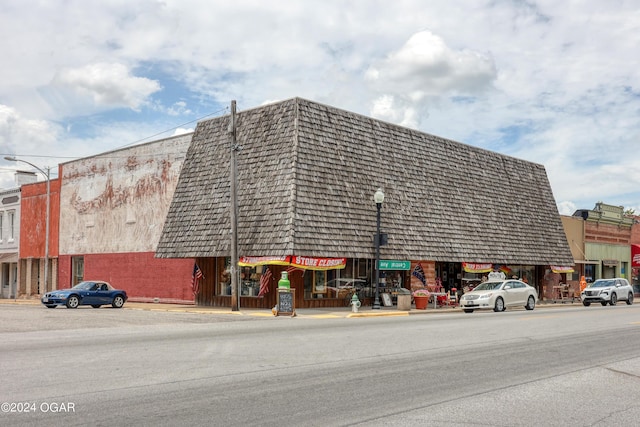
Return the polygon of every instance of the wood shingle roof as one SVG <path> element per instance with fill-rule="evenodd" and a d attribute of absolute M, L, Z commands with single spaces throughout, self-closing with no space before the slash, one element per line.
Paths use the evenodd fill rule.
<path fill-rule="evenodd" d="M 529 265 L 574 264 L 544 166 L 391 124 L 299 98 L 289 100 L 237 113 L 236 139 L 241 148 L 238 154 L 238 255 L 251 256 L 303 255 L 307 256 L 372 258 L 376 255 L 373 240 L 376 228 L 376 207 L 372 197 L 378 186 L 385 191 L 385 199 L 381 213 L 381 228 L 388 236 L 388 245 L 381 247 L 381 258 L 462 262 L 485 262 Z M 199 123 L 194 134 L 155 255 L 169 258 L 229 256 L 230 251 L 230 152 L 229 115 Z"/>

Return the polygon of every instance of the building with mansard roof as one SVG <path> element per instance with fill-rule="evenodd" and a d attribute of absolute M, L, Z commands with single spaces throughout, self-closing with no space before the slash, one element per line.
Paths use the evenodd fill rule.
<path fill-rule="evenodd" d="M 399 270 L 382 270 L 378 280 L 384 291 L 440 283 L 447 290 L 464 287 L 466 279 L 495 268 L 537 284 L 550 266 L 574 264 L 544 166 L 296 97 L 235 114 L 235 136 L 237 144 L 237 232 L 240 306 L 271 308 L 275 302 L 276 284 L 282 271 L 288 269 L 292 288 L 296 290 L 295 305 L 305 307 L 343 305 L 343 288 L 362 286 L 369 294 L 376 281 L 374 274 L 376 219 L 375 191 L 380 187 L 385 195 L 381 210 L 381 230 L 387 241 L 380 249 L 380 258 Z M 230 276 L 234 263 L 229 258 L 231 249 L 230 194 L 230 115 L 200 122 L 193 136 L 155 254 L 160 258 L 195 258 L 204 275 L 197 300 L 198 304 L 227 306 L 231 303 Z M 260 278 L 268 273 L 270 278 L 260 292 Z M 423 281 L 414 273 L 418 268 L 426 274 Z"/>

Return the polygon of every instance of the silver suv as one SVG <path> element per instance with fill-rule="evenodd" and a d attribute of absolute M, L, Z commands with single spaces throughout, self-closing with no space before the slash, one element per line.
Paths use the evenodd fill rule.
<path fill-rule="evenodd" d="M 600 302 L 602 306 L 606 306 L 607 303 L 613 306 L 620 300 L 624 300 L 630 306 L 633 302 L 633 290 L 626 278 L 613 278 L 611 279 L 599 279 L 592 283 L 581 292 L 581 299 L 584 306 L 588 306 L 592 303 Z"/>

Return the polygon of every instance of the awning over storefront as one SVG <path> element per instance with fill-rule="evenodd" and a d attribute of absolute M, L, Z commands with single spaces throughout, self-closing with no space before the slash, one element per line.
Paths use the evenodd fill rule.
<path fill-rule="evenodd" d="M 552 272 L 557 273 L 573 273 L 574 271 L 573 267 L 569 266 L 560 266 L 552 265 L 551 268 Z"/>
<path fill-rule="evenodd" d="M 325 270 L 342 269 L 346 267 L 346 258 L 324 258 L 310 257 L 287 255 L 289 256 L 281 256 L 277 257 L 273 256 L 247 257 L 241 257 L 238 263 L 241 266 L 245 266 L 252 267 L 260 265 L 280 265 L 289 266 L 301 269 L 310 270 Z"/>
<path fill-rule="evenodd" d="M 492 264 L 490 263 L 470 263 L 464 262 L 463 261 L 462 266 L 465 272 L 474 273 L 486 273 L 492 271 Z"/>
<path fill-rule="evenodd" d="M 632 261 L 631 265 L 633 269 L 634 268 L 640 267 L 640 245 L 631 245 L 631 251 Z"/>

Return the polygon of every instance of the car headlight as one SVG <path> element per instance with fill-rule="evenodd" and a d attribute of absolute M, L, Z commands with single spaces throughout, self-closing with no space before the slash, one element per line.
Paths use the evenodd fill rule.
<path fill-rule="evenodd" d="M 492 295 L 492 293 L 488 293 L 490 294 L 484 294 L 479 297 L 479 299 L 489 299 Z"/>

